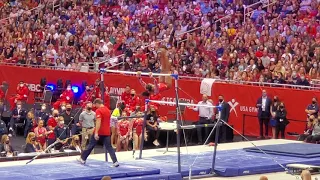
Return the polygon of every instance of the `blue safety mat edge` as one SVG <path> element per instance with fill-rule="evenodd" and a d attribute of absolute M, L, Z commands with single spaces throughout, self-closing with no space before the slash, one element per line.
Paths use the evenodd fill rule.
<path fill-rule="evenodd" d="M 288 156 L 292 157 L 307 158 L 316 158 L 320 157 L 320 153 L 318 154 L 311 154 L 307 155 L 297 154 L 293 154 L 282 152 L 281 152 L 265 151 L 266 154 L 273 155 Z M 263 154 L 264 153 L 257 149 L 247 149 L 244 151 L 248 152 L 257 153 Z"/>
<path fill-rule="evenodd" d="M 243 148 L 243 150 L 257 150 L 257 147 L 261 149 L 266 152 L 275 152 L 292 154 L 301 155 L 307 155 L 320 154 L 320 145 L 316 144 L 298 143 L 288 143 L 286 144 L 267 145 L 262 146 L 252 147 L 247 148 Z M 309 149 L 306 148 L 311 148 L 312 150 L 316 150 L 316 152 L 310 152 L 306 151 Z M 287 148 L 284 150 L 277 150 L 278 147 L 285 148 Z M 305 151 L 300 151 L 296 149 L 301 148 L 305 150 Z M 290 147 L 293 150 L 291 151 L 290 152 Z M 317 150 L 315 149 L 319 149 L 319 151 Z"/>

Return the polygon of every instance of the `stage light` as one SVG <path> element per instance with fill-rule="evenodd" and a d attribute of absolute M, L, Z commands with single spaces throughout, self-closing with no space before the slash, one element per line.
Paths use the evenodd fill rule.
<path fill-rule="evenodd" d="M 72 90 L 76 95 L 79 91 L 79 87 L 77 86 L 72 86 Z"/>
<path fill-rule="evenodd" d="M 46 88 L 52 91 L 54 91 L 56 88 L 57 87 L 53 84 L 49 84 L 45 87 L 48 87 Z"/>

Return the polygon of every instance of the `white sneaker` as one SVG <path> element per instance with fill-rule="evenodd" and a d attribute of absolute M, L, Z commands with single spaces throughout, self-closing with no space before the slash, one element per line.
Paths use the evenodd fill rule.
<path fill-rule="evenodd" d="M 119 163 L 118 162 L 114 162 L 116 163 L 113 163 L 112 167 L 119 167 Z"/>
<path fill-rule="evenodd" d="M 87 161 L 85 161 L 80 157 L 76 159 L 79 163 L 84 165 L 86 162 Z"/>

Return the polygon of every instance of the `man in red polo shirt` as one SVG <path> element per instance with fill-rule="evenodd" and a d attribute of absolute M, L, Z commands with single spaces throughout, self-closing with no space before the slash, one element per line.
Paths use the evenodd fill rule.
<path fill-rule="evenodd" d="M 103 101 L 101 99 L 97 98 L 94 102 L 93 104 L 97 107 L 96 114 L 96 123 L 94 131 L 94 136 L 91 136 L 91 138 L 89 144 L 86 149 L 82 152 L 81 156 L 78 160 L 81 164 L 85 164 L 86 159 L 87 159 L 91 152 L 93 150 L 99 139 L 101 139 L 106 149 L 106 155 L 108 151 L 113 162 L 113 167 L 118 167 L 119 165 L 115 152 L 111 145 L 110 130 L 110 121 L 111 115 L 110 111 L 107 107 L 103 105 Z"/>

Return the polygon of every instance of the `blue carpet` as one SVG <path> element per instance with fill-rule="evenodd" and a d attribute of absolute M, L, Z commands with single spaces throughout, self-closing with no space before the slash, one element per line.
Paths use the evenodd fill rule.
<path fill-rule="evenodd" d="M 319 144 L 315 144 L 297 143 L 288 143 L 290 144 L 271 145 L 261 146 L 257 146 L 262 150 L 271 154 L 272 153 L 276 153 L 284 155 L 286 154 L 291 155 L 296 155 L 302 157 L 312 156 L 313 154 L 313 157 L 320 157 L 320 146 Z M 254 147 L 250 147 L 252 148 L 244 148 L 244 150 L 257 151 L 258 151 L 258 149 Z"/>
<path fill-rule="evenodd" d="M 110 176 L 114 179 L 135 180 L 181 180 L 181 177 L 185 177 L 189 175 L 190 166 L 192 163 L 191 172 L 192 175 L 202 175 L 209 174 L 211 171 L 213 152 L 206 152 L 197 154 L 181 155 L 181 174 L 177 174 L 177 155 L 173 155 L 157 156 L 140 160 L 135 160 L 128 162 L 120 162 L 120 167 L 116 168 L 110 168 L 111 164 L 103 161 L 88 160 L 86 165 L 81 165 L 74 161 L 43 164 L 34 164 L 10 167 L 0 167 L 1 180 L 23 179 L 24 180 L 49 180 L 53 179 L 78 180 L 99 180 L 103 176 Z M 277 162 L 285 166 L 292 163 L 300 163 L 314 165 L 320 165 L 320 157 L 312 158 L 306 158 L 278 155 L 266 155 L 261 153 L 249 152 L 242 150 L 238 150 L 218 151 L 216 161 L 215 171 L 218 175 L 227 177 L 267 173 L 285 171 Z M 304 150 L 312 149 L 310 147 L 314 148 L 315 146 L 311 144 L 304 144 Z M 280 149 L 276 146 L 286 146 L 284 145 L 274 145 L 275 149 Z M 299 154 L 299 145 L 296 154 Z M 313 149 L 311 153 L 317 153 Z M 293 144 L 288 146 L 293 148 Z M 320 147 L 318 144 L 316 148 Z"/>

